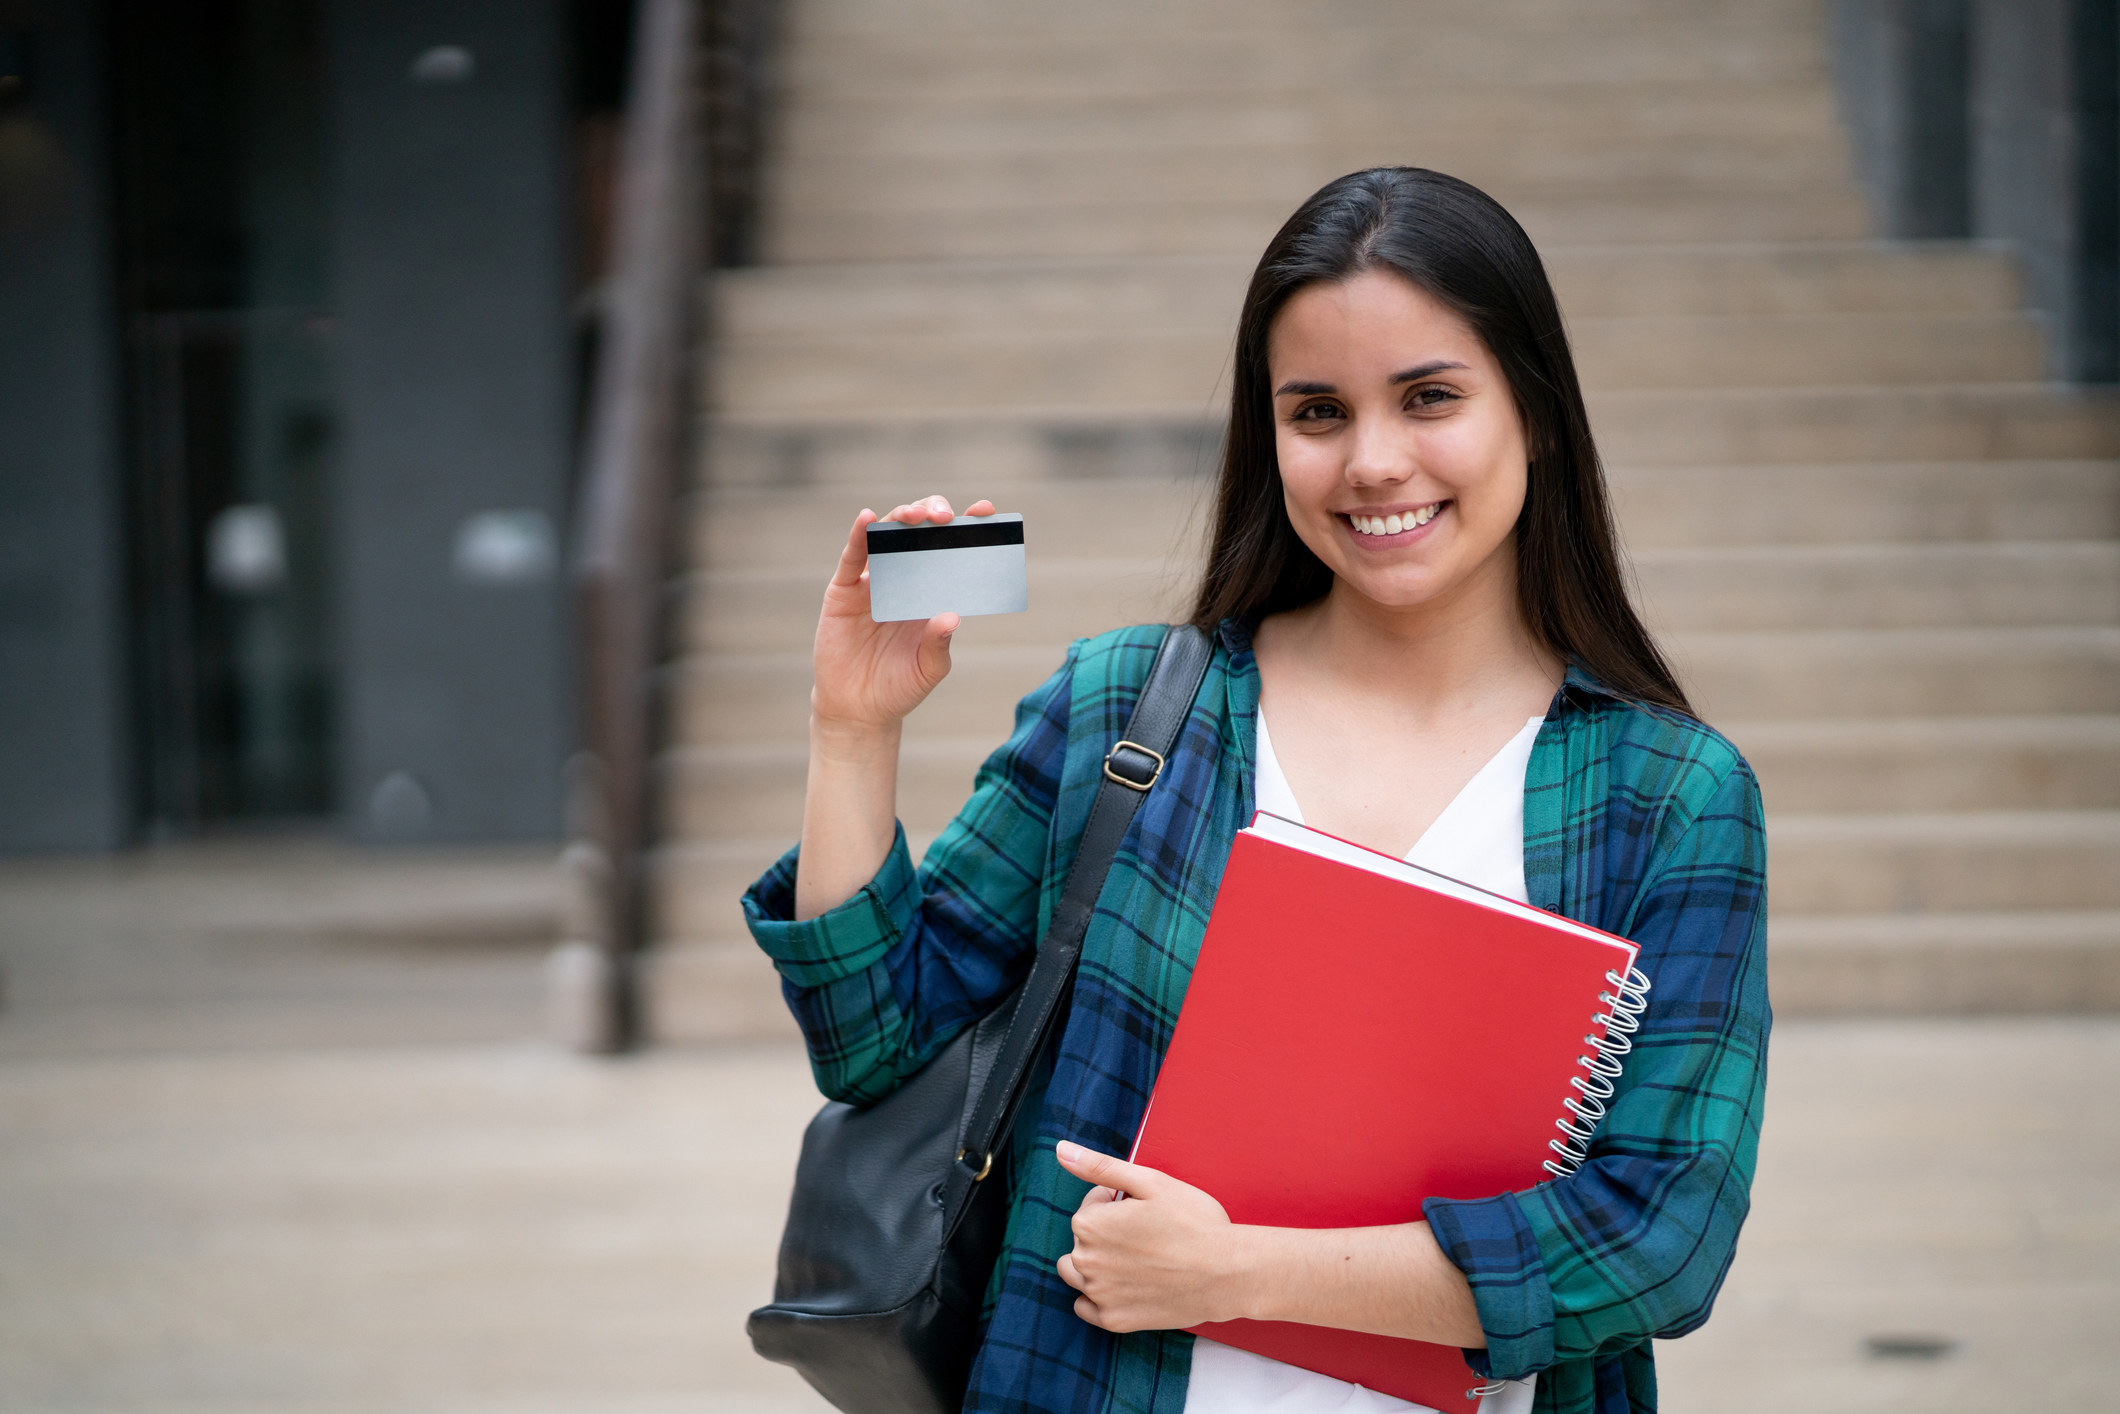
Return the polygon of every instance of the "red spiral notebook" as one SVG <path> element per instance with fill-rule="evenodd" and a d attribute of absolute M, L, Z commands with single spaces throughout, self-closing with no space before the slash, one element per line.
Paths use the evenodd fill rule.
<path fill-rule="evenodd" d="M 1640 1002 L 1627 983 L 1638 949 L 1626 940 L 1264 813 L 1237 837 L 1132 1158 L 1209 1191 L 1237 1223 L 1316 1228 L 1397 1224 L 1421 1219 L 1424 1198 L 1478 1199 L 1544 1182 L 1574 1086 L 1632 1025 Z M 1239 1321 L 1194 1327 L 1196 1334 L 1455 1414 L 1476 1409 L 1476 1379 L 1457 1348 L 1292 1323 Z"/>

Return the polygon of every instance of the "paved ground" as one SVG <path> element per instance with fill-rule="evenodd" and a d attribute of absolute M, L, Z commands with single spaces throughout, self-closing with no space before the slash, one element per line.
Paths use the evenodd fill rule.
<path fill-rule="evenodd" d="M 551 895 L 540 856 L 371 856 L 300 843 L 181 851 L 108 863 L 0 867 L 0 960 L 9 992 L 0 1020 L 0 1410 L 77 1414 L 428 1411 L 474 1414 L 773 1414 L 821 1408 L 794 1379 L 748 1354 L 740 1316 L 764 1295 L 797 1133 L 814 1103 L 800 1054 L 779 1045 L 583 1061 L 542 1044 L 537 977 Z M 1661 1351 L 1666 1410 L 1984 1411 L 2033 1404 L 2067 1410 L 2120 1408 L 2120 1019 L 1786 1024 L 1776 1036 L 1769 1129 L 1752 1223 L 1714 1322 Z M 1877 1337 L 1955 1343 L 1936 1359 L 1869 1353 Z"/>

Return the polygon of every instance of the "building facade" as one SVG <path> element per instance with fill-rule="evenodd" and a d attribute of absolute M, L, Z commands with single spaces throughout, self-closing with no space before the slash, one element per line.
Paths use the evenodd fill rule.
<path fill-rule="evenodd" d="M 557 838 L 572 729 L 563 574 L 585 323 L 596 258 L 595 200 L 621 80 L 626 7 L 539 0 L 8 0 L 0 13 L 0 850 L 100 849 L 139 839 L 274 822 L 329 821 L 371 840 Z"/>

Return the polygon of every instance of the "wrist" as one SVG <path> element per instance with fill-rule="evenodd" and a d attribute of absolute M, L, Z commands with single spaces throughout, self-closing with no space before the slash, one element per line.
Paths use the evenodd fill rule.
<path fill-rule="evenodd" d="M 1232 1225 L 1228 1230 L 1228 1239 L 1223 1246 L 1224 1261 L 1216 1282 L 1216 1321 L 1274 1319 L 1274 1229 L 1248 1225 Z"/>
<path fill-rule="evenodd" d="M 863 762 L 883 754 L 895 758 L 902 735 L 902 719 L 870 721 L 824 715 L 813 710 L 809 725 L 812 749 L 838 761 Z"/>

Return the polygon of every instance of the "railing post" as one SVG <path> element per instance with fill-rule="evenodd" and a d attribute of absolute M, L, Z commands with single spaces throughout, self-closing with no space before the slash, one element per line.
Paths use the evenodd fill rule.
<path fill-rule="evenodd" d="M 573 896 L 568 912 L 568 938 L 552 963 L 555 1015 L 568 1041 L 582 1049 L 609 1052 L 631 1049 L 643 1038 L 637 962 L 645 938 L 656 673 L 662 640 L 661 608 L 688 417 L 697 284 L 705 268 L 707 153 L 701 130 L 701 66 L 705 0 L 642 0 L 636 22 L 614 221 L 613 260 L 597 346 L 573 571 L 583 751 L 573 768 L 576 825 L 564 862 Z"/>

